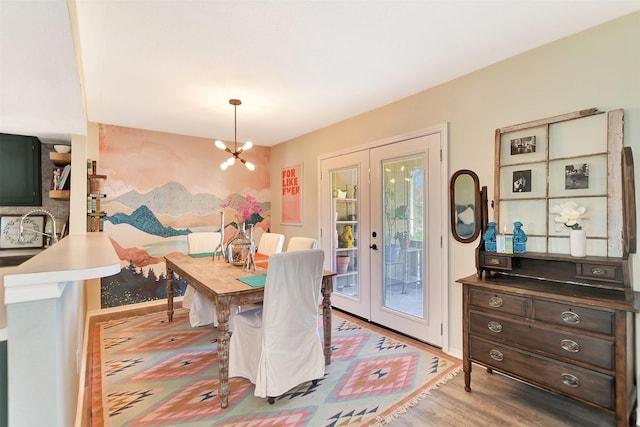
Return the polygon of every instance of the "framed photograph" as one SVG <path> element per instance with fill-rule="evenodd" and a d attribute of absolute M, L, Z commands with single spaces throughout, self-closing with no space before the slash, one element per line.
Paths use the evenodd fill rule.
<path fill-rule="evenodd" d="M 511 155 L 526 154 L 532 153 L 536 152 L 536 136 L 526 136 L 528 137 L 516 138 L 510 140 L 510 145 Z"/>
<path fill-rule="evenodd" d="M 44 247 L 45 240 L 43 235 L 45 224 L 45 215 L 32 215 L 23 220 L 24 231 L 23 236 L 25 241 L 19 242 L 19 227 L 21 216 L 15 215 L 4 215 L 0 217 L 0 248 L 39 248 Z"/>
<path fill-rule="evenodd" d="M 512 188 L 512 192 L 516 193 L 523 192 L 531 192 L 531 170 L 513 171 Z"/>
<path fill-rule="evenodd" d="M 588 189 L 589 187 L 589 165 L 586 163 L 579 164 L 571 164 L 565 166 L 565 190 Z"/>
<path fill-rule="evenodd" d="M 281 225 L 303 225 L 302 216 L 303 167 L 301 163 L 294 165 L 282 168 L 281 173 Z"/>

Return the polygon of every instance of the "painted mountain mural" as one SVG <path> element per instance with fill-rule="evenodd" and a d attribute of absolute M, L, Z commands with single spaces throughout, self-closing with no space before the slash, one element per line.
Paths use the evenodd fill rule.
<path fill-rule="evenodd" d="M 150 209 L 147 206 L 143 205 L 138 208 L 130 215 L 119 213 L 106 217 L 105 220 L 110 222 L 115 225 L 118 224 L 128 224 L 140 230 L 150 234 L 162 237 L 171 237 L 175 236 L 186 235 L 192 232 L 188 229 L 182 230 L 177 230 L 171 227 L 166 227 L 161 224 Z"/>
<path fill-rule="evenodd" d="M 186 236 L 194 231 L 216 231 L 220 229 L 221 212 L 224 212 L 225 241 L 231 238 L 242 224 L 252 224 L 256 227 L 254 235 L 257 241 L 263 232 L 268 231 L 270 224 L 270 203 L 257 201 L 252 195 L 231 194 L 224 200 L 208 194 L 191 195 L 185 187 L 177 183 L 170 183 L 144 194 L 132 190 L 105 203 L 107 213 L 103 229 L 109 236 L 121 262 L 121 274 L 101 279 L 101 303 L 103 308 L 143 302 L 166 297 L 166 267 L 163 256 L 173 252 L 187 252 Z M 174 295 L 183 295 L 186 283 L 179 281 L 174 286 Z M 163 200 L 172 201 L 165 204 Z"/>

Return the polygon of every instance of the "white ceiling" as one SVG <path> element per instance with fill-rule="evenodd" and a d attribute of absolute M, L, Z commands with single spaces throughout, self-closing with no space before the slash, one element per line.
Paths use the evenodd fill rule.
<path fill-rule="evenodd" d="M 80 54 L 86 101 L 85 119 L 70 13 L 65 0 L 0 0 L 0 132 L 37 135 L 46 140 L 68 140 L 71 134 L 85 134 L 87 121 L 217 139 L 234 141 L 233 108 L 228 102 L 231 97 L 243 100 L 237 111 L 239 142 L 249 139 L 259 145 L 271 146 L 416 93 L 539 46 L 640 9 L 640 1 L 595 0 L 448 1 L 442 0 L 388 1 L 344 1 L 140 0 L 76 0 L 78 33 L 75 42 Z"/>

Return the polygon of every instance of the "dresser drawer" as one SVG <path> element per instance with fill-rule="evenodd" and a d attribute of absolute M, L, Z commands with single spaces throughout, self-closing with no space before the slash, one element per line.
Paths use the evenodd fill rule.
<path fill-rule="evenodd" d="M 511 270 L 513 267 L 513 258 L 510 256 L 498 253 L 486 252 L 482 252 L 480 256 L 480 266 L 490 269 Z"/>
<path fill-rule="evenodd" d="M 523 297 L 477 289 L 470 289 L 469 302 L 471 305 L 488 309 L 494 310 L 497 312 L 507 313 L 527 317 L 527 298 Z"/>
<path fill-rule="evenodd" d="M 609 335 L 613 335 L 614 325 L 614 312 L 605 310 L 601 310 L 535 299 L 534 301 L 533 318 L 543 321 L 573 327 L 580 330 L 585 330 L 603 333 Z"/>
<path fill-rule="evenodd" d="M 581 279 L 593 280 L 610 282 L 615 285 L 617 283 L 620 287 L 624 287 L 624 280 L 621 266 L 592 263 L 578 263 L 576 266 L 576 278 Z"/>
<path fill-rule="evenodd" d="M 469 357 L 473 360 L 507 373 L 537 385 L 614 410 L 615 395 L 614 390 L 614 377 L 539 356 L 475 337 L 470 337 Z"/>
<path fill-rule="evenodd" d="M 578 333 L 568 333 L 562 330 L 554 329 L 516 320 L 497 317 L 488 314 L 471 311 L 469 316 L 470 322 L 469 329 L 471 334 L 502 343 L 506 345 L 511 345 L 537 353 L 544 353 L 549 356 L 558 356 L 573 361 L 577 361 L 610 370 L 614 369 L 615 362 L 614 353 L 614 344 L 612 340 L 582 335 Z"/>

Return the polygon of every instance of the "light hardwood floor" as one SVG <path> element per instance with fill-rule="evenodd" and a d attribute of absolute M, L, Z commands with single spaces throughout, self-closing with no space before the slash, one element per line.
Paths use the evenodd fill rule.
<path fill-rule="evenodd" d="M 431 391 L 430 395 L 405 414 L 391 422 L 390 426 L 419 426 L 449 427 L 483 426 L 554 427 L 567 426 L 594 427 L 615 426 L 615 420 L 613 415 L 546 392 L 497 373 L 487 373 L 483 367 L 474 364 L 471 379 L 471 393 L 464 392 L 464 374 L 461 372 L 445 384 Z"/>

